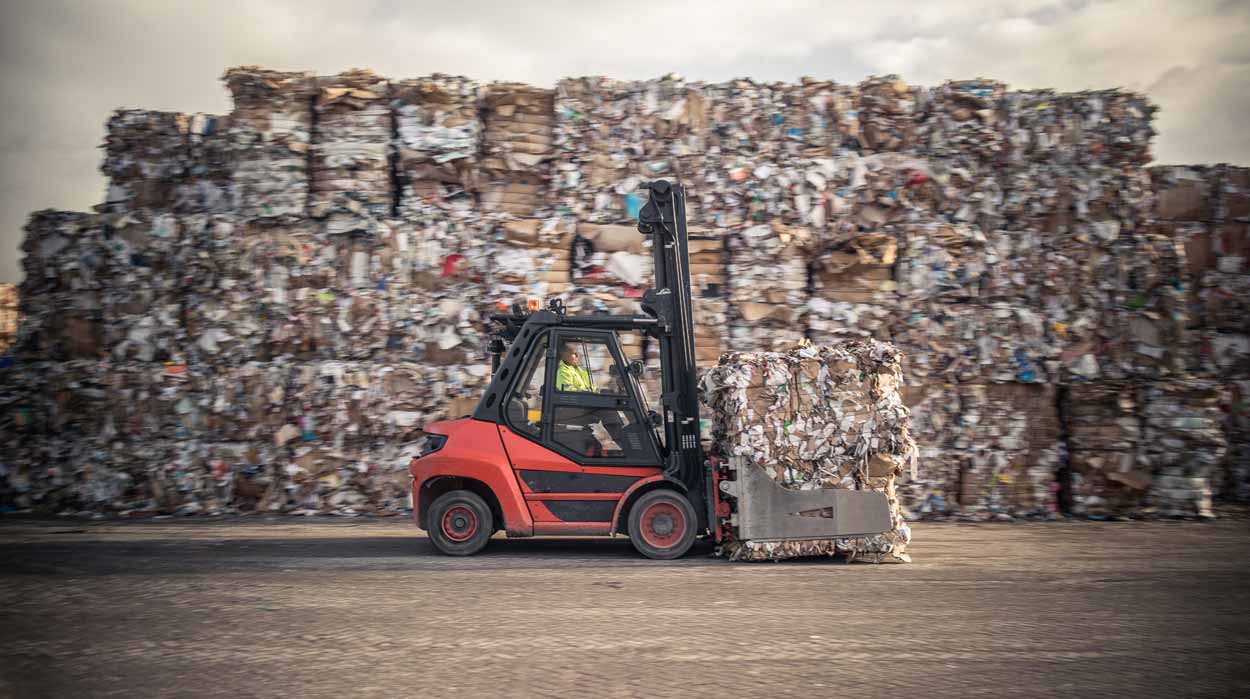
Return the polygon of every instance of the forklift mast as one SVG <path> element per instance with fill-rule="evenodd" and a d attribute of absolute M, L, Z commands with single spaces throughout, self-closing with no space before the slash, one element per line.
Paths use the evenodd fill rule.
<path fill-rule="evenodd" d="M 650 196 L 639 214 L 638 231 L 651 236 L 655 275 L 655 287 L 644 292 L 641 305 L 643 311 L 658 321 L 656 333 L 659 343 L 661 367 L 663 419 L 668 455 L 667 476 L 685 485 L 692 495 L 705 492 L 706 476 L 700 438 L 700 424 L 694 332 L 684 188 L 663 179 L 646 184 Z"/>

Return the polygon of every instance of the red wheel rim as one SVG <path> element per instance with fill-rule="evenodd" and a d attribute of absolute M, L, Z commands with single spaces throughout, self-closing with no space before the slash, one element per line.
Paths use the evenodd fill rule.
<path fill-rule="evenodd" d="M 647 507 L 640 518 L 641 536 L 644 542 L 653 548 L 662 549 L 671 548 L 680 542 L 684 536 L 687 524 L 682 510 L 674 504 L 667 502 L 657 502 Z"/>
<path fill-rule="evenodd" d="M 478 522 L 475 512 L 469 507 L 462 505 L 455 505 L 447 510 L 443 516 L 441 525 L 443 534 L 454 542 L 463 542 L 472 538 L 478 529 Z"/>

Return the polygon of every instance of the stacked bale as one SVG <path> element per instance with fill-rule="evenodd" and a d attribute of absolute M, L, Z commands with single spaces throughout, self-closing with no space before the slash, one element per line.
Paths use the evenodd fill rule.
<path fill-rule="evenodd" d="M 1183 345 L 1169 344 L 1170 336 L 1161 337 L 1161 354 L 1177 353 L 1192 376 L 1217 381 L 1231 388 L 1223 410 L 1230 416 L 1226 428 L 1228 455 L 1223 471 L 1210 480 L 1217 498 L 1245 501 L 1250 490 L 1250 470 L 1246 466 L 1246 431 L 1239 429 L 1238 415 L 1245 413 L 1237 399 L 1237 383 L 1250 376 L 1250 324 L 1246 319 L 1244 300 L 1250 292 L 1250 269 L 1245 262 L 1250 255 L 1250 168 L 1223 165 L 1210 167 L 1192 166 L 1168 166 L 1151 168 L 1158 221 L 1152 231 L 1176 250 L 1177 265 L 1184 265 L 1180 283 L 1168 291 L 1172 305 L 1183 309 L 1173 314 L 1183 326 Z M 1182 380 L 1187 377 L 1175 371 L 1169 379 Z M 1200 406 L 1193 406 L 1196 415 L 1204 411 Z M 1171 382 L 1161 385 L 1160 390 L 1168 390 Z"/>
<path fill-rule="evenodd" d="M 190 124 L 187 115 L 180 113 L 122 109 L 115 112 L 106 125 L 105 156 L 100 169 L 109 181 L 105 205 L 114 209 L 173 208 L 177 201 L 179 188 L 188 174 L 190 156 L 188 134 Z"/>
<path fill-rule="evenodd" d="M 25 442 L 20 458 L 59 464 L 27 492 L 90 493 L 94 503 L 204 511 L 241 500 L 249 506 L 357 509 L 375 497 L 342 472 L 375 458 L 378 420 L 353 413 L 359 383 L 386 366 L 421 365 L 442 406 L 413 413 L 461 412 L 485 377 L 480 318 L 497 304 L 560 297 L 575 311 L 631 313 L 650 278 L 650 252 L 631 222 L 644 196 L 635 185 L 662 175 L 687 184 L 698 362 L 706 366 L 724 349 L 785 349 L 806 336 L 822 344 L 861 338 L 888 339 L 900 345 L 926 469 L 900 489 L 912 514 L 1033 515 L 1049 511 L 1065 443 L 1054 441 L 1052 386 L 1067 384 L 1075 510 L 1094 513 L 1204 513 L 1201 478 L 1228 496 L 1246 492 L 1244 431 L 1227 421 L 1228 468 L 1221 473 L 1177 472 L 1126 426 L 1134 414 L 1163 440 L 1191 441 L 1216 454 L 1216 439 L 1173 432 L 1171 421 L 1214 417 L 1208 393 L 1185 390 L 1195 378 L 1235 385 L 1250 374 L 1250 335 L 1241 301 L 1250 285 L 1250 170 L 1227 166 L 1146 168 L 1154 108 L 1139 95 L 1121 92 L 1011 91 L 989 79 L 948 82 L 930 91 L 888 76 L 849 86 L 809 78 L 796 85 L 739 79 L 706 86 L 670 76 L 652 82 L 570 78 L 556 91 L 440 75 L 389 83 L 362 70 L 328 78 L 243 67 L 226 74 L 236 105 L 229 118 L 121 110 L 111 119 L 103 168 L 113 184 L 101 216 L 42 212 L 29 225 L 16 358 L 51 363 L 64 399 L 39 398 L 30 424 L 80 425 L 83 437 L 57 445 Z M 136 436 L 117 449 L 105 424 L 75 413 L 93 409 L 94 371 L 114 371 L 146 405 L 114 417 Z M 277 397 L 293 382 L 307 408 L 267 398 L 253 428 L 231 415 L 232 382 Z M 303 418 L 344 427 L 344 454 L 304 438 Z M 140 456 L 138 472 L 109 465 L 128 448 Z M 288 425 L 300 432 L 278 447 L 272 438 Z M 627 337 L 628 352 L 641 357 L 642 337 Z M 220 414 L 198 403 L 210 391 Z M 299 479 L 282 474 L 301 458 Z M 341 486 L 354 494 L 327 504 Z M 1130 394 L 1128 408 L 1106 397 Z M 1237 417 L 1237 397 L 1221 405 Z M 64 486 L 79 475 L 91 487 Z"/>
<path fill-rule="evenodd" d="M 276 219 L 299 217 L 304 215 L 309 196 L 309 150 L 312 139 L 313 101 L 317 94 L 312 74 L 264 70 L 254 65 L 229 69 L 223 77 L 235 100 L 228 131 L 230 156 L 234 164 L 232 179 L 238 191 L 240 215 L 245 218 Z"/>
<path fill-rule="evenodd" d="M 678 75 L 669 75 L 654 81 L 615 81 L 600 76 L 561 80 L 556 87 L 554 144 L 558 153 L 554 186 L 562 211 L 589 222 L 612 223 L 635 219 L 646 198 L 639 185 L 656 178 L 683 179 L 682 158 L 701 152 L 703 125 L 703 97 L 696 85 L 689 85 Z"/>
<path fill-rule="evenodd" d="M 484 119 L 483 150 L 480 172 L 480 207 L 485 212 L 525 218 L 537 216 L 547 203 L 545 194 L 551 176 L 549 161 L 553 157 L 554 127 L 554 92 L 517 83 L 493 83 L 485 89 L 483 104 Z"/>
<path fill-rule="evenodd" d="M 83 213 L 43 210 L 33 214 L 25 228 L 22 249 L 23 280 L 19 288 L 19 310 L 25 320 L 15 342 L 17 352 L 32 359 L 61 360 L 99 358 L 106 353 L 102 312 L 102 290 L 106 283 L 106 245 L 98 217 Z"/>
<path fill-rule="evenodd" d="M 959 387 L 961 424 L 955 446 L 964 456 L 965 469 L 961 473 L 959 503 L 962 513 L 1004 517 L 1049 517 L 1057 514 L 1059 485 L 1056 475 L 1063 454 L 1053 386 L 1036 384 L 1001 383 L 997 384 L 966 384 Z"/>
<path fill-rule="evenodd" d="M 425 198 L 441 198 L 455 191 L 474 192 L 477 188 L 477 169 L 482 137 L 482 123 L 479 113 L 480 85 L 466 77 L 435 74 L 424 78 L 391 82 L 389 92 L 395 121 L 397 166 L 401 189 L 401 205 Z"/>
<path fill-rule="evenodd" d="M 1071 385 L 1068 391 L 1066 410 L 1072 479 L 1070 490 L 1073 511 L 1078 514 L 1098 517 L 1121 516 L 1138 511 L 1144 504 L 1146 495 L 1151 483 L 1151 473 L 1137 458 L 1142 439 L 1137 390 L 1130 381 L 1101 381 Z"/>
<path fill-rule="evenodd" d="M 571 265 L 573 233 L 557 219 L 518 219 L 503 221 L 495 226 L 495 237 L 498 243 L 492 269 L 492 285 L 491 297 L 504 311 L 519 303 L 523 307 L 543 304 L 550 299 L 568 300 L 572 287 L 572 274 Z"/>
<path fill-rule="evenodd" d="M 1223 428 L 1223 407 L 1228 401 L 1228 390 L 1214 382 L 1192 379 L 1179 379 L 1148 384 L 1141 399 L 1144 418 L 1141 463 L 1153 476 L 1150 494 L 1151 504 L 1161 515 L 1212 517 L 1212 486 L 1226 457 L 1227 441 Z"/>
<path fill-rule="evenodd" d="M 369 70 L 351 70 L 332 77 L 318 78 L 311 166 L 309 213 L 316 218 L 339 212 L 359 213 L 363 211 L 373 216 L 387 216 L 392 205 L 392 186 L 389 159 L 393 127 L 388 103 L 389 83 Z"/>
<path fill-rule="evenodd" d="M 14 343 L 19 325 L 18 298 L 18 286 L 11 284 L 2 284 L 0 288 L 0 353 L 5 352 Z"/>
<path fill-rule="evenodd" d="M 239 205 L 236 189 L 233 182 L 229 117 L 198 113 L 190 116 L 188 139 L 190 165 L 186 181 L 179 191 L 175 209 L 180 212 L 229 213 L 236 211 Z"/>
<path fill-rule="evenodd" d="M 771 224 L 761 224 L 732 231 L 728 238 L 730 256 L 729 275 L 730 343 L 741 351 L 781 351 L 794 346 L 805 338 L 805 313 L 808 297 L 807 263 L 804 250 L 811 240 L 805 229 L 789 227 L 778 222 Z"/>
<path fill-rule="evenodd" d="M 912 519 L 939 517 L 961 512 L 962 479 L 966 464 L 966 455 L 955 447 L 961 431 L 961 404 L 958 386 L 937 382 L 908 384 L 902 388 L 902 397 L 911 414 L 911 433 L 917 445 L 919 468 L 913 473 L 905 474 L 899 485 L 900 503 L 906 517 Z"/>
<path fill-rule="evenodd" d="M 898 311 L 897 283 L 892 279 L 898 245 L 896 236 L 884 231 L 856 231 L 828 240 L 812 267 L 812 295 L 809 301 L 808 336 L 814 343 L 823 344 L 861 338 L 891 341 L 890 328 Z"/>
<path fill-rule="evenodd" d="M 713 232 L 696 230 L 690 232 L 688 243 L 689 248 L 695 336 L 696 365 L 701 369 L 711 366 L 717 362 L 721 354 L 729 349 L 728 254 L 726 240 Z"/>
<path fill-rule="evenodd" d="M 858 90 L 860 98 L 860 117 L 863 146 L 872 152 L 889 152 L 909 149 L 916 141 L 914 115 L 918 110 L 921 97 L 920 90 L 909 85 L 898 76 L 892 74 L 884 76 L 873 76 L 860 83 Z"/>

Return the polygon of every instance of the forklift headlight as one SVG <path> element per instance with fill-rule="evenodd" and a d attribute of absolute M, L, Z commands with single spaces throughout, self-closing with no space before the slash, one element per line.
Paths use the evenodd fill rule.
<path fill-rule="evenodd" d="M 419 458 L 429 455 L 441 449 L 447 443 L 447 437 L 444 435 L 431 434 L 424 437 L 424 443 L 422 444 Z"/>

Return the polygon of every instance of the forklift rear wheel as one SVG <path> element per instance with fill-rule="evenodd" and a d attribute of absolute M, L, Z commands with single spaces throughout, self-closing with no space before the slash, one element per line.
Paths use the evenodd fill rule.
<path fill-rule="evenodd" d="M 466 490 L 454 490 L 439 496 L 431 506 L 427 515 L 428 535 L 435 548 L 446 555 L 459 556 L 473 555 L 485 547 L 494 530 L 491 510 L 487 503 L 477 494 Z"/>
<path fill-rule="evenodd" d="M 640 497 L 630 509 L 629 522 L 629 534 L 634 547 L 647 558 L 666 560 L 680 557 L 688 551 L 695 539 L 696 515 L 693 507 L 685 496 L 673 490 L 662 489 L 649 492 Z"/>

